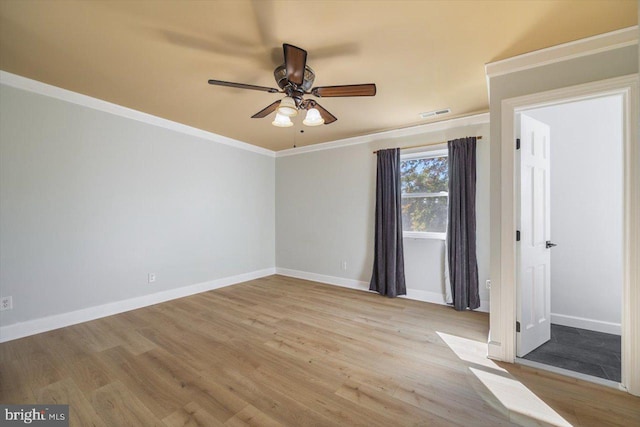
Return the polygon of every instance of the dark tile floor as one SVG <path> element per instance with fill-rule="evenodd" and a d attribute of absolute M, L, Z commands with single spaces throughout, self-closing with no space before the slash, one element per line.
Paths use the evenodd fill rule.
<path fill-rule="evenodd" d="M 525 359 L 617 382 L 621 382 L 621 336 L 552 324 L 551 329 L 551 340 L 524 356 Z"/>

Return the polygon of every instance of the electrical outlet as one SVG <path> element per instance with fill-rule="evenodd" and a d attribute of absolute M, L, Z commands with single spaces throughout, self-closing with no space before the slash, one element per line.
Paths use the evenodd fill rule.
<path fill-rule="evenodd" d="M 491 280 L 486 280 L 486 289 L 491 289 Z"/>
<path fill-rule="evenodd" d="M 347 270 L 347 262 L 346 260 L 342 260 L 341 263 L 341 269 L 345 271 Z"/>
<path fill-rule="evenodd" d="M 155 273 L 149 273 L 148 276 L 148 283 L 154 283 L 156 281 L 156 277 Z"/>
<path fill-rule="evenodd" d="M 4 297 L 0 298 L 0 311 L 11 310 L 13 307 L 12 301 L 12 297 L 10 296 L 6 296 L 8 297 Z"/>

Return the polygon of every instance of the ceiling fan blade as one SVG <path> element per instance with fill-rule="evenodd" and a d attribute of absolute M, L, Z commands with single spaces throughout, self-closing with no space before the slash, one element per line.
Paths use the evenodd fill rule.
<path fill-rule="evenodd" d="M 368 84 L 346 85 L 317 87 L 313 88 L 310 93 L 318 97 L 340 97 L 363 96 L 375 96 L 376 92 L 376 85 L 372 83 Z"/>
<path fill-rule="evenodd" d="M 250 117 L 253 118 L 263 118 L 275 111 L 279 105 L 281 101 L 282 100 L 277 100 L 257 113 Z"/>
<path fill-rule="evenodd" d="M 338 119 L 334 116 L 328 111 L 318 104 L 314 102 L 314 108 L 316 108 L 319 112 L 321 116 L 324 120 L 324 124 L 326 125 L 334 122 Z"/>
<path fill-rule="evenodd" d="M 224 86 L 243 89 L 249 89 L 263 91 L 271 93 L 276 93 L 280 92 L 278 89 L 274 88 L 238 83 L 223 81 L 210 79 L 207 83 L 214 85 Z"/>
<path fill-rule="evenodd" d="M 302 85 L 304 78 L 304 73 L 306 64 L 307 52 L 304 50 L 295 46 L 285 43 L 283 45 L 285 65 L 288 81 L 297 85 Z"/>

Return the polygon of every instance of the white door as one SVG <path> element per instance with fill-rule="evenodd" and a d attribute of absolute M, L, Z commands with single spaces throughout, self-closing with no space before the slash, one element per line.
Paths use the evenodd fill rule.
<path fill-rule="evenodd" d="M 518 229 L 520 233 L 520 239 L 517 243 L 517 277 L 518 283 L 517 320 L 521 329 L 517 334 L 517 356 L 522 357 L 541 345 L 550 340 L 550 247 L 550 173 L 550 130 L 549 126 L 524 114 L 520 114 L 520 130 L 519 169 L 520 184 Z"/>

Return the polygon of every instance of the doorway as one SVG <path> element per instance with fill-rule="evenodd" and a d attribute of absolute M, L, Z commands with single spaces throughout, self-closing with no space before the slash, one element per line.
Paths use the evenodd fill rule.
<path fill-rule="evenodd" d="M 516 152 L 516 224 L 520 237 L 516 247 L 517 312 L 516 317 L 516 355 L 520 362 L 531 361 L 617 383 L 621 383 L 621 322 L 623 278 L 623 96 L 608 95 L 589 99 L 557 103 L 543 107 L 521 110 L 516 117 L 516 133 L 520 138 L 520 147 Z"/>
<path fill-rule="evenodd" d="M 618 94 L 623 96 L 623 155 L 624 159 L 623 174 L 623 203 L 624 209 L 623 232 L 623 284 L 621 334 L 621 362 L 622 376 L 619 388 L 640 397 L 640 364 L 636 363 L 640 358 L 640 151 L 637 119 L 640 115 L 640 84 L 637 74 L 603 80 L 506 99 L 501 101 L 500 186 L 500 201 L 497 226 L 500 236 L 496 269 L 498 273 L 498 284 L 491 292 L 491 334 L 488 346 L 489 357 L 511 363 L 516 362 L 516 193 L 515 169 L 516 165 L 516 114 L 525 110 L 567 102 Z"/>

